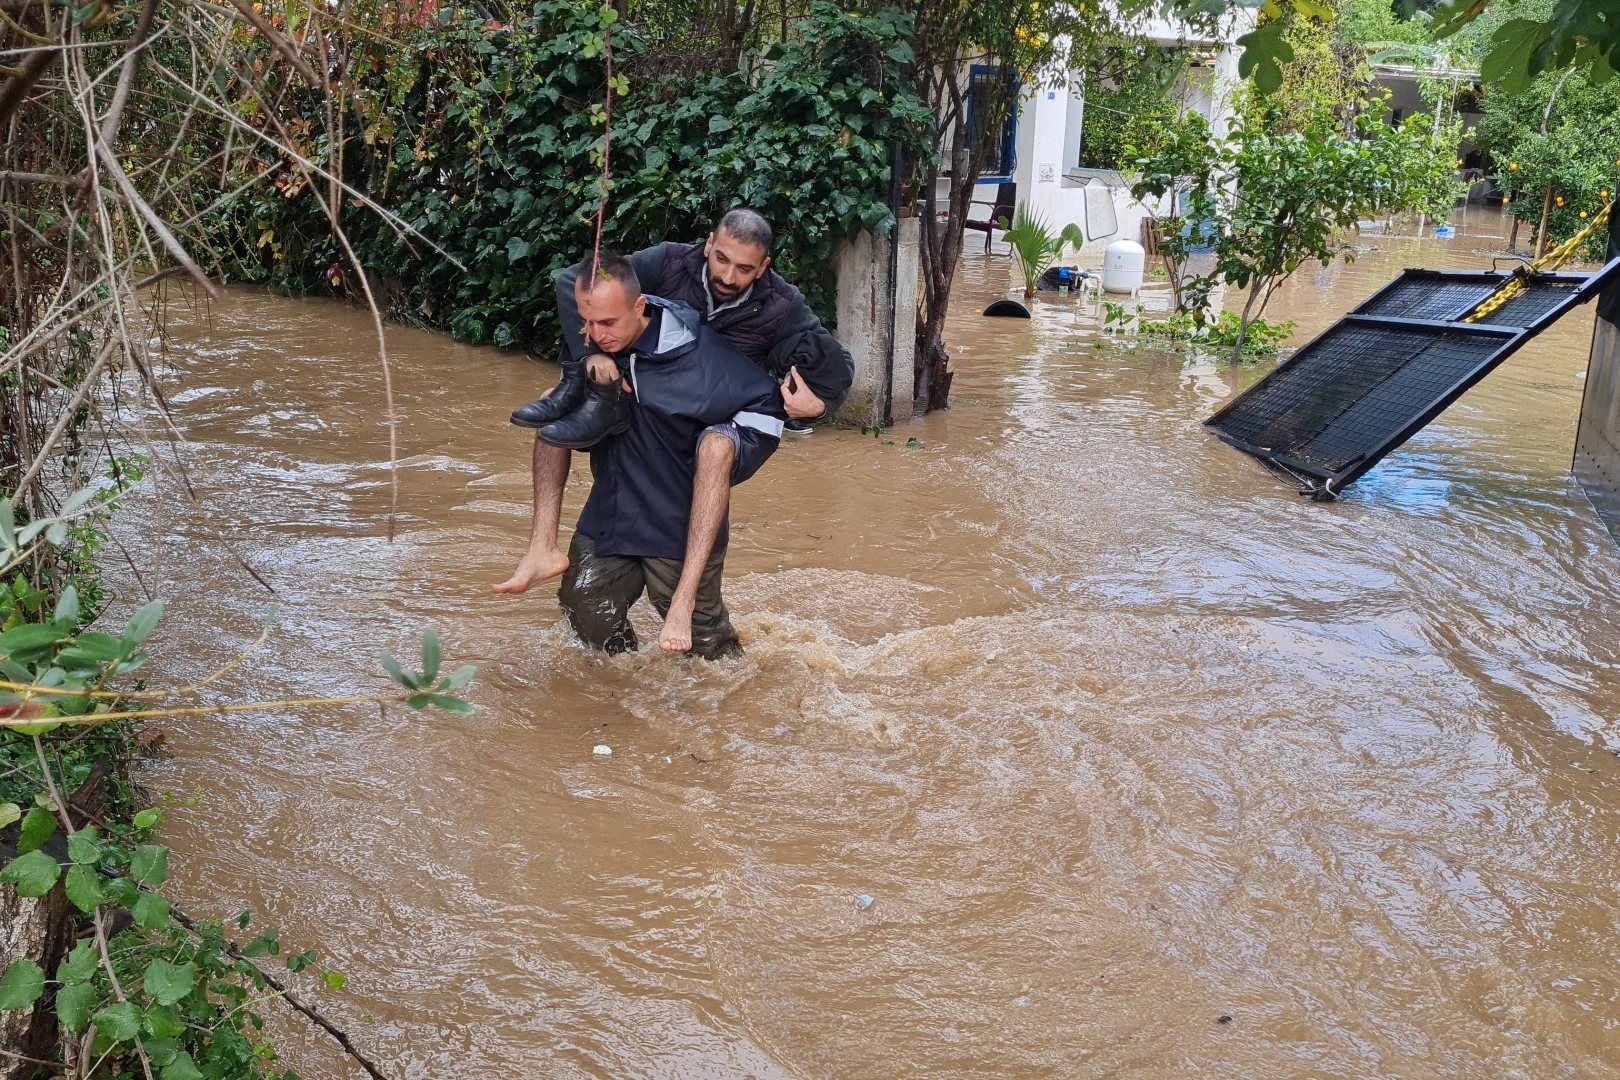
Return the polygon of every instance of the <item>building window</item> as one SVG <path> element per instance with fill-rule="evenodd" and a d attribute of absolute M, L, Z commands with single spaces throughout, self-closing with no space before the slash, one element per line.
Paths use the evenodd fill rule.
<path fill-rule="evenodd" d="M 970 70 L 967 128 L 969 147 L 978 145 L 985 116 L 991 107 L 991 96 L 999 86 L 1004 87 L 1007 116 L 1003 124 L 1000 139 L 987 148 L 981 172 L 982 179 L 1012 176 L 1015 166 L 1016 126 L 1018 103 L 1018 80 L 1013 72 L 997 66 L 973 65 Z"/>

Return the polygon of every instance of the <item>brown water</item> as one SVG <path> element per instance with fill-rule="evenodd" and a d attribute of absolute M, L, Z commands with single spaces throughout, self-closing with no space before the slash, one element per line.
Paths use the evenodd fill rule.
<path fill-rule="evenodd" d="M 404 426 L 400 538 L 386 542 L 386 439 L 368 319 L 350 308 L 236 290 L 211 313 L 178 319 L 174 400 L 192 471 L 219 527 L 280 593 L 274 647 L 222 686 L 232 699 L 373 691 L 376 649 L 407 651 L 420 627 L 439 627 L 449 658 L 480 664 L 474 718 L 357 707 L 175 722 L 151 784 L 204 798 L 172 819 L 181 900 L 194 914 L 228 916 L 248 904 L 350 975 L 346 992 L 310 991 L 394 1077 L 1600 1077 L 1620 1069 L 1620 759 L 1620 556 L 1567 477 L 1591 316 L 1586 310 L 1533 344 L 1332 505 L 1309 504 L 1199 426 L 1216 405 L 1261 374 L 1123 346 L 1098 351 L 1067 305 L 1043 305 L 1029 324 L 973 314 L 1008 284 L 1005 259 L 970 261 L 948 338 L 958 367 L 954 409 L 875 438 L 831 429 L 789 444 L 736 497 L 727 590 L 748 656 L 711 665 L 646 654 L 609 660 L 573 646 L 550 588 L 518 600 L 491 596 L 525 539 L 528 438 L 504 421 L 555 369 L 402 327 L 389 330 Z M 161 646 L 165 678 L 205 673 L 247 642 L 271 600 L 193 518 L 147 502 L 123 527 L 175 603 Z M 1299 277 L 1275 312 L 1319 329 L 1404 265 L 1483 265 L 1490 242 L 1377 240 L 1355 265 Z M 282 1048 L 306 1076 L 360 1075 L 295 1027 Z M 585 492 L 578 471 L 564 519 L 571 523 Z"/>

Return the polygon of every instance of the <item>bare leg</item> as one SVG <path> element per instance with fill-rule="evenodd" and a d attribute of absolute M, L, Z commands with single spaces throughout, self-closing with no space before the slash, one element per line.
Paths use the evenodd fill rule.
<path fill-rule="evenodd" d="M 728 512 L 732 469 L 736 451 L 733 442 L 723 434 L 708 434 L 699 445 L 687 544 L 680 579 L 671 599 L 659 640 L 660 649 L 673 652 L 689 652 L 692 647 L 692 617 L 702 576 Z"/>
<path fill-rule="evenodd" d="M 571 452 L 567 449 L 550 446 L 537 438 L 534 445 L 533 462 L 533 522 L 529 548 L 512 577 L 492 588 L 497 594 L 521 594 L 536 584 L 561 575 L 570 566 L 567 556 L 559 550 L 557 542 L 562 498 L 569 472 Z"/>

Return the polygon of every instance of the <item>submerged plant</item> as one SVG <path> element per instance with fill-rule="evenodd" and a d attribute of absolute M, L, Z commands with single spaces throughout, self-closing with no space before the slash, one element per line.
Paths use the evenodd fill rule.
<path fill-rule="evenodd" d="M 998 223 L 1004 231 L 1004 239 L 1012 248 L 1015 259 L 1024 279 L 1024 295 L 1026 299 L 1034 297 L 1037 284 L 1044 273 L 1063 253 L 1066 246 L 1078 248 L 1084 243 L 1084 237 L 1078 225 L 1071 223 L 1055 236 L 1046 221 L 1030 212 L 1026 203 L 1021 202 L 1017 206 L 1012 225 L 1003 216 Z"/>

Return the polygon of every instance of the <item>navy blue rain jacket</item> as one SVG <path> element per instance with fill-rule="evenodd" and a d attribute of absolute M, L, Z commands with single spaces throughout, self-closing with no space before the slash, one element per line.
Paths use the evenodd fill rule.
<path fill-rule="evenodd" d="M 736 437 L 738 453 L 733 472 L 736 483 L 753 474 L 779 445 L 785 413 L 775 381 L 703 323 L 695 309 L 683 304 L 648 295 L 647 303 L 663 310 L 657 349 L 652 354 L 633 350 L 617 360 L 633 386 L 630 429 L 598 444 L 590 450 L 593 487 L 576 528 L 594 540 L 598 555 L 684 559 L 700 434 L 712 426 L 723 426 Z M 728 530 L 723 528 L 716 547 L 726 542 Z"/>

